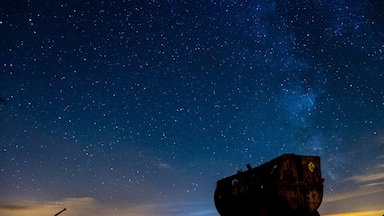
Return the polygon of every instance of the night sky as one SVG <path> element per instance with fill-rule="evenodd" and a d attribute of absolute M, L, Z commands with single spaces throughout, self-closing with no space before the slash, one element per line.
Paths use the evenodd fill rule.
<path fill-rule="evenodd" d="M 235 173 L 249 163 L 255 167 L 285 153 L 321 156 L 324 184 L 324 199 L 319 210 L 321 214 L 367 211 L 376 211 L 375 215 L 383 215 L 384 197 L 384 2 L 380 0 L 359 1 L 327 0 L 212 0 L 208 1 L 186 0 L 117 0 L 113 1 L 5 0 L 0 3 L 0 113 L 0 214 L 5 216 L 38 215 L 53 215 L 64 208 L 63 216 L 92 215 L 217 216 L 213 198 L 217 180 Z"/>

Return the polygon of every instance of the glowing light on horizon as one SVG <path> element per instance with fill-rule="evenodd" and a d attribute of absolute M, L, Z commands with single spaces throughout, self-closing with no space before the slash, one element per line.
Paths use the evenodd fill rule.
<path fill-rule="evenodd" d="M 370 211 L 354 212 L 343 213 L 333 214 L 329 214 L 323 216 L 377 216 L 375 215 L 379 216 L 384 215 L 384 210 L 372 210 L 374 211 Z"/>

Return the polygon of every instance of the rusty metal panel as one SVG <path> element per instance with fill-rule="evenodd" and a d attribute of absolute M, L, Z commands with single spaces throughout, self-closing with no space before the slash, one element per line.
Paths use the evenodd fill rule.
<path fill-rule="evenodd" d="M 247 171 L 240 171 L 233 175 L 218 181 L 214 197 L 216 207 L 221 216 L 253 215 L 260 216 L 276 215 L 282 213 L 293 213 L 296 215 L 308 215 L 315 214 L 321 203 L 323 192 L 323 179 L 321 178 L 320 157 L 316 156 L 303 156 L 291 154 L 284 154 L 264 164 L 254 168 L 248 167 Z"/>

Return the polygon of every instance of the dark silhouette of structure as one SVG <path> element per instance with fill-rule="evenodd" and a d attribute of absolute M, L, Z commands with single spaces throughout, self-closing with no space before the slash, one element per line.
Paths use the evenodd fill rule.
<path fill-rule="evenodd" d="M 284 215 L 307 216 L 319 216 L 318 209 L 322 201 L 323 193 L 323 184 L 324 180 L 321 176 L 320 163 L 320 157 L 316 156 L 303 156 L 291 154 L 284 154 L 266 163 L 254 168 L 247 164 L 247 171 L 238 171 L 237 174 L 224 178 L 218 181 L 214 196 L 215 205 L 217 210 L 221 216 L 269 216 Z"/>
<path fill-rule="evenodd" d="M 57 216 L 63 212 L 67 210 L 66 209 L 65 207 L 64 209 L 54 215 L 55 216 Z"/>

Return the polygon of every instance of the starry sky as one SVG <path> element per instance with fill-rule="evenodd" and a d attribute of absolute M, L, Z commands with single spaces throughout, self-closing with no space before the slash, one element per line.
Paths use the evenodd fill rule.
<path fill-rule="evenodd" d="M 255 167 L 285 153 L 321 156 L 324 183 L 324 198 L 319 211 L 322 215 L 369 211 L 374 215 L 382 215 L 384 207 L 384 56 L 384 2 L 379 0 L 354 1 L 338 0 L 134 0 L 94 1 L 30 0 L 10 1 L 0 2 L 0 186 L 0 214 L 5 216 L 36 215 L 53 215 L 64 208 L 63 216 L 85 215 L 156 215 L 217 216 L 213 198 L 217 180 L 235 173 L 249 163 Z"/>

